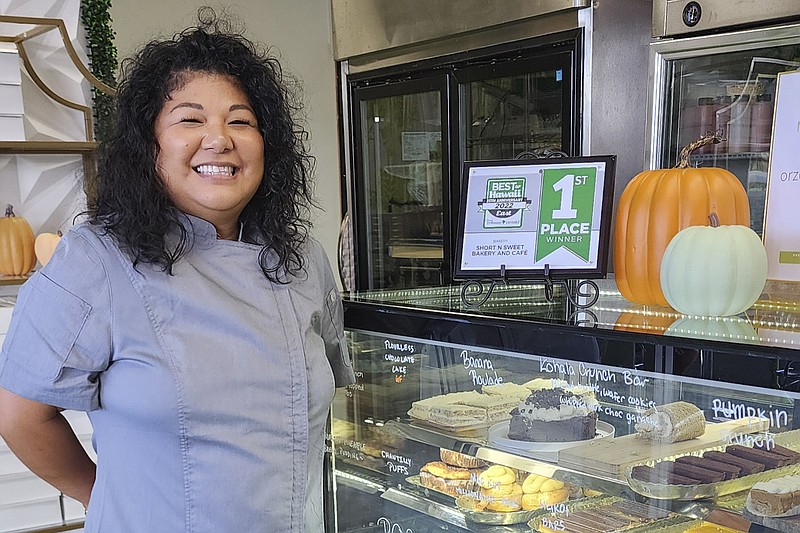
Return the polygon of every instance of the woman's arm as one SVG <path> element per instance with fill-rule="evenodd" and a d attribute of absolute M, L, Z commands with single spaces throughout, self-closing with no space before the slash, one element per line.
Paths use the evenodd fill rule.
<path fill-rule="evenodd" d="M 87 506 L 95 477 L 96 467 L 83 448 L 66 419 L 60 413 L 58 408 L 23 398 L 0 387 L 0 434 L 14 453 L 30 470 L 65 494 Z"/>

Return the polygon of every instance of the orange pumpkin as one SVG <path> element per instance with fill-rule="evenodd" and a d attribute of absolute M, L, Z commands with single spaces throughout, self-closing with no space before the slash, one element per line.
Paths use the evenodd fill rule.
<path fill-rule="evenodd" d="M 735 175 L 721 168 L 692 168 L 688 162 L 691 152 L 701 147 L 722 140 L 717 134 L 708 134 L 682 149 L 678 166 L 672 169 L 660 169 L 641 172 L 631 180 L 623 191 L 617 208 L 613 251 L 615 279 L 621 294 L 629 301 L 646 305 L 668 305 L 660 286 L 660 271 L 663 253 L 671 240 L 680 230 L 689 226 L 706 225 L 708 212 L 716 212 L 722 225 L 750 225 L 749 201 L 744 187 Z"/>
<path fill-rule="evenodd" d="M 631 312 L 627 311 L 620 314 L 614 326 L 614 330 L 663 334 L 672 323 L 676 321 L 678 317 L 673 313 L 667 313 L 647 314 L 643 312 Z"/>
<path fill-rule="evenodd" d="M 18 276 L 26 274 L 33 270 L 36 263 L 36 258 L 34 250 L 34 234 L 30 225 L 24 218 L 15 216 L 13 206 L 8 204 L 4 217 L 0 218 L 0 274 L 5 275 Z"/>

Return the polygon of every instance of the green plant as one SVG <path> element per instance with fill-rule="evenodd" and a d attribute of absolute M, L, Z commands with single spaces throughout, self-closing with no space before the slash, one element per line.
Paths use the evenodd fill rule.
<path fill-rule="evenodd" d="M 117 51 L 114 42 L 114 32 L 111 27 L 111 17 L 109 11 L 111 4 L 111 0 L 81 0 L 80 14 L 86 33 L 90 68 L 95 77 L 111 87 L 116 87 L 117 57 Z M 92 91 L 94 106 L 95 138 L 99 141 L 105 140 L 109 134 L 112 122 L 114 97 L 101 91 L 93 86 Z"/>

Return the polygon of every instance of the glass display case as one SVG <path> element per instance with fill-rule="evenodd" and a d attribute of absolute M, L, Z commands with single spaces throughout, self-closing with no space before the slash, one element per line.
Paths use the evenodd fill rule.
<path fill-rule="evenodd" d="M 775 287 L 743 315 L 713 319 L 682 316 L 669 309 L 633 305 L 621 298 L 611 281 L 600 282 L 600 299 L 588 309 L 575 308 L 558 290 L 552 302 L 544 298 L 544 286 L 525 284 L 499 286 L 483 306 L 473 308 L 456 287 L 376 291 L 351 295 L 345 302 L 345 321 L 357 383 L 337 392 L 332 411 L 328 459 L 329 469 L 328 531 L 414 533 L 437 531 L 516 532 L 547 531 L 797 531 L 800 519 L 763 516 L 777 513 L 758 506 L 774 491 L 774 479 L 789 480 L 799 489 L 800 457 L 800 385 L 796 369 L 800 358 L 800 297 L 792 298 L 786 287 Z"/>

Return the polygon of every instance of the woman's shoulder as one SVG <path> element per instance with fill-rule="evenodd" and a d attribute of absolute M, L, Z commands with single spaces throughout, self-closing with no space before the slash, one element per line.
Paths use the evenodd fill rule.
<path fill-rule="evenodd" d="M 60 239 L 48 264 L 48 270 L 53 270 L 67 266 L 74 269 L 87 268 L 93 265 L 98 266 L 103 262 L 103 258 L 113 254 L 116 246 L 112 237 L 102 228 L 87 222 L 81 222 L 71 227 Z"/>

